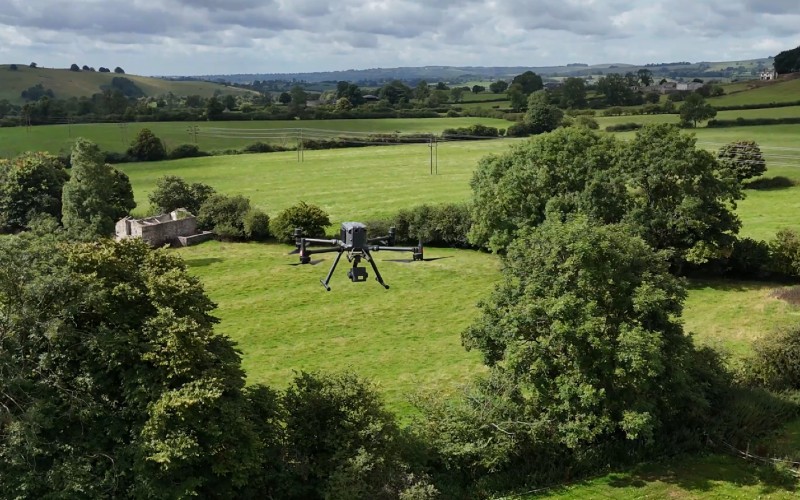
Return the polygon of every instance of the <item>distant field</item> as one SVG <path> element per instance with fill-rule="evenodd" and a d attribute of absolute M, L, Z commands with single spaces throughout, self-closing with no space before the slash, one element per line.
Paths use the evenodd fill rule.
<path fill-rule="evenodd" d="M 790 106 L 788 107 L 719 111 L 715 118 L 728 120 L 735 119 L 740 117 L 749 119 L 760 118 L 775 118 L 800 117 L 800 106 Z M 680 119 L 678 114 L 658 114 L 654 115 L 628 115 L 607 117 L 597 115 L 596 119 L 602 128 L 611 125 L 623 123 L 640 123 L 644 124 L 655 123 L 678 123 Z M 681 103 L 676 103 L 677 107 L 680 107 Z"/>
<path fill-rule="evenodd" d="M 27 150 L 43 150 L 56 153 L 69 151 L 76 137 L 84 137 L 96 143 L 104 150 L 121 152 L 128 148 L 135 135 L 143 128 L 148 128 L 164 141 L 169 149 L 181 144 L 194 142 L 189 130 L 193 127 L 199 127 L 198 144 L 202 150 L 239 148 L 258 141 L 260 134 L 267 130 L 305 128 L 342 131 L 385 133 L 440 133 L 446 128 L 461 127 L 482 124 L 505 129 L 512 123 L 501 119 L 465 117 L 461 118 L 387 119 L 342 120 L 233 121 L 213 122 L 133 122 L 125 124 L 83 124 L 4 128 L 0 134 L 0 157 L 10 157 Z M 239 137 L 226 137 L 228 129 L 237 129 Z M 286 145 L 294 146 L 296 142 L 295 135 L 290 133 L 291 138 L 287 139 Z M 252 131 L 249 137 L 241 132 Z"/>
<path fill-rule="evenodd" d="M 16 104 L 22 104 L 21 92 L 39 83 L 46 89 L 52 89 L 57 99 L 66 99 L 72 97 L 88 96 L 103 91 L 101 87 L 109 85 L 114 77 L 124 77 L 133 81 L 147 96 L 155 96 L 171 92 L 176 95 L 181 96 L 197 94 L 206 97 L 211 97 L 217 91 L 227 94 L 237 95 L 250 93 L 250 91 L 209 82 L 189 81 L 174 81 L 128 74 L 103 73 L 86 71 L 74 72 L 67 69 L 39 68 L 30 68 L 26 65 L 18 64 L 18 71 L 8 71 L 8 65 L 0 65 L 0 99 L 5 99 Z M 114 65 L 108 67 L 113 71 Z"/>
<path fill-rule="evenodd" d="M 715 106 L 723 106 L 753 104 L 767 104 L 775 102 L 791 102 L 800 100 L 800 78 L 786 81 L 780 81 L 762 86 L 758 88 L 733 93 L 732 90 L 739 89 L 749 84 L 743 84 L 737 83 L 735 87 L 726 88 L 728 94 L 723 96 L 708 99 L 709 103 Z"/>

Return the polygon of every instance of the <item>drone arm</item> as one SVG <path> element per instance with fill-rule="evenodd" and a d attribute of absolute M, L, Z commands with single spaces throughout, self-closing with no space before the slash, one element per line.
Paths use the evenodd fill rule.
<path fill-rule="evenodd" d="M 307 248 L 303 249 L 302 255 L 307 255 L 305 256 L 316 254 L 324 253 L 339 252 L 343 250 L 341 247 L 331 247 L 329 248 L 313 248 L 311 249 Z"/>
<path fill-rule="evenodd" d="M 329 282 L 338 263 L 342 256 L 344 252 L 339 249 L 339 253 L 335 259 L 325 279 L 320 281 L 327 291 L 331 291 L 329 284 Z"/>
<path fill-rule="evenodd" d="M 387 251 L 410 252 L 418 252 L 420 249 L 420 247 L 405 247 L 383 246 L 370 246 L 369 249 L 371 251 Z"/>
<path fill-rule="evenodd" d="M 368 249 L 365 249 L 365 254 L 374 271 L 376 276 L 376 280 L 386 289 L 388 289 L 390 285 L 385 284 L 379 271 Z"/>
<path fill-rule="evenodd" d="M 337 245 L 341 245 L 342 243 L 339 239 L 328 239 L 306 238 L 302 239 L 307 245 L 308 243 L 315 244 Z"/>

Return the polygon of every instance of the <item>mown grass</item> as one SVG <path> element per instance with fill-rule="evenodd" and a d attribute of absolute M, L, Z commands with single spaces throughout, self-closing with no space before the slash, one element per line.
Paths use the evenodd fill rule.
<path fill-rule="evenodd" d="M 717 119 L 722 119 L 729 120 L 739 118 L 753 119 L 758 118 L 777 118 L 800 117 L 800 106 L 787 106 L 789 107 L 719 111 L 716 116 Z M 596 119 L 601 127 L 623 123 L 639 123 L 643 124 L 656 123 L 671 123 L 678 124 L 680 120 L 679 114 L 655 114 L 653 115 L 634 115 L 612 116 L 608 117 L 604 116 L 597 116 Z M 680 107 L 681 103 L 676 103 L 676 110 Z M 800 91 L 798 94 L 798 100 L 800 100 Z M 702 122 L 701 127 L 706 125 Z"/>
<path fill-rule="evenodd" d="M 68 152 L 77 137 L 83 137 L 97 143 L 103 150 L 121 152 L 128 148 L 139 130 L 147 128 L 164 141 L 168 149 L 195 141 L 190 131 L 194 127 L 198 127 L 197 145 L 204 151 L 240 148 L 258 141 L 269 142 L 269 139 L 259 139 L 260 135 L 269 130 L 302 128 L 373 133 L 440 133 L 445 129 L 481 124 L 505 129 L 512 123 L 502 119 L 464 117 L 460 118 L 392 119 L 334 120 L 312 120 L 215 122 L 133 122 L 121 125 L 116 123 L 56 125 L 4 128 L 0 137 L 0 157 L 11 157 L 28 150 L 47 151 L 54 153 Z M 285 141 L 277 140 L 278 144 L 293 147 L 297 144 L 297 133 L 287 131 Z M 240 137 L 227 137 L 229 129 L 235 129 Z"/>
<path fill-rule="evenodd" d="M 749 104 L 765 104 L 783 102 L 792 102 L 800 99 L 800 79 L 794 79 L 790 80 L 782 80 L 764 83 L 753 82 L 746 85 L 758 85 L 758 87 L 736 92 L 732 92 L 728 89 L 729 94 L 719 97 L 711 98 L 707 101 L 714 106 L 746 105 Z M 734 88 L 741 89 L 741 86 Z"/>
<path fill-rule="evenodd" d="M 237 244 L 211 242 L 179 251 L 192 273 L 200 277 L 209 295 L 219 306 L 216 314 L 222 320 L 216 329 L 238 342 L 249 381 L 284 387 L 290 382 L 294 371 L 305 370 L 339 371 L 348 369 L 377 381 L 390 407 L 401 415 L 409 414 L 408 396 L 421 389 L 451 391 L 482 369 L 478 354 L 466 352 L 460 344 L 460 333 L 478 313 L 476 302 L 488 294 L 498 276 L 499 262 L 494 256 L 465 250 L 426 248 L 426 256 L 442 259 L 408 264 L 384 260 L 411 256 L 397 253 L 375 253 L 378 268 L 390 289 L 386 291 L 374 281 L 373 270 L 366 283 L 351 283 L 347 279 L 348 262 L 342 259 L 331 281 L 332 291 L 326 292 L 318 280 L 325 277 L 334 258 L 328 257 L 317 265 L 291 266 L 299 260 L 286 254 L 295 247 L 276 244 Z"/>

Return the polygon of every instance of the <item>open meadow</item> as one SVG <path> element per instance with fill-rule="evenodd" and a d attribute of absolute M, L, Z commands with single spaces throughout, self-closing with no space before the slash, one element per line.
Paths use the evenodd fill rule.
<path fill-rule="evenodd" d="M 11 157 L 28 150 L 47 151 L 55 154 L 68 152 L 77 137 L 82 137 L 92 141 L 105 151 L 124 152 L 142 128 L 147 128 L 164 141 L 168 150 L 182 144 L 193 143 L 195 139 L 192 130 L 197 129 L 197 144 L 201 150 L 207 151 L 240 148 L 261 140 L 291 147 L 297 145 L 296 133 L 285 131 L 287 140 L 275 139 L 271 141 L 261 138 L 265 133 L 279 129 L 309 129 L 382 134 L 401 133 L 431 133 L 440 134 L 444 129 L 469 126 L 477 123 L 500 128 L 507 128 L 511 123 L 505 120 L 489 118 L 433 118 L 407 119 L 314 120 L 292 120 L 197 122 L 145 122 L 113 123 L 70 124 L 4 128 L 0 134 L 0 157 Z"/>

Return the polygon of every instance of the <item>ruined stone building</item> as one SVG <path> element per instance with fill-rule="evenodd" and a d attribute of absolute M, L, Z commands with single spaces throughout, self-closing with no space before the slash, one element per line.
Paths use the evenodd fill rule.
<path fill-rule="evenodd" d="M 117 222 L 116 227 L 116 239 L 121 239 L 135 237 L 140 237 L 153 247 L 160 247 L 166 244 L 174 246 L 189 246 L 209 239 L 214 235 L 209 231 L 198 232 L 196 217 L 184 209 L 178 209 L 169 213 L 140 219 L 135 219 L 129 216 Z"/>

